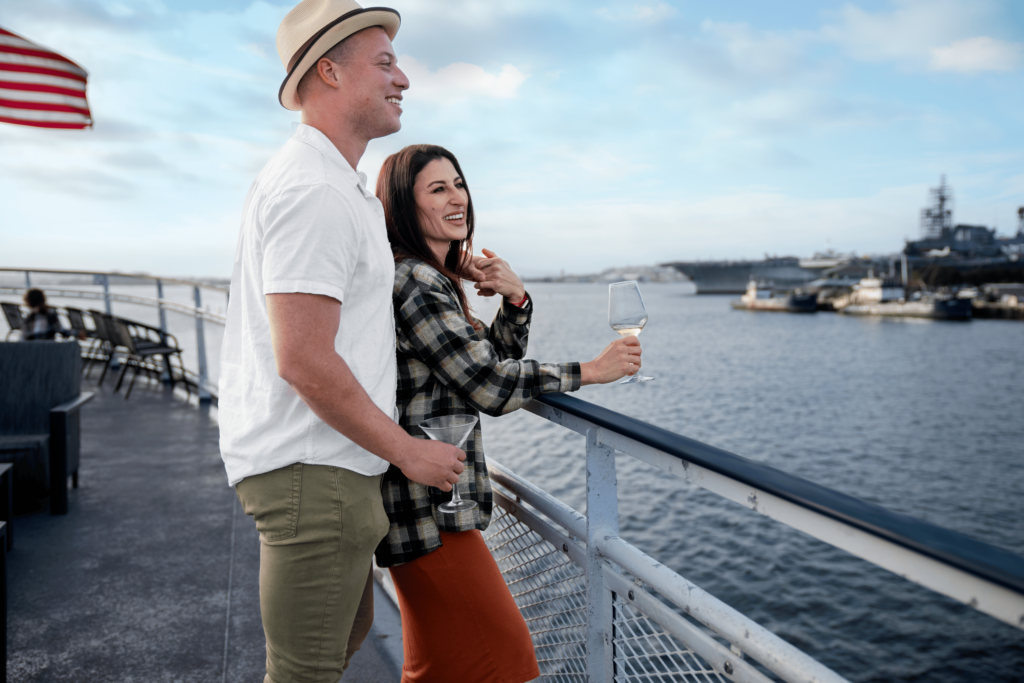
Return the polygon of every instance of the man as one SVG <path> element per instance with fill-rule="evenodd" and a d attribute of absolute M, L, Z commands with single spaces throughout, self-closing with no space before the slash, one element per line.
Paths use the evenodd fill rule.
<path fill-rule="evenodd" d="M 354 170 L 369 140 L 399 131 L 402 93 L 410 85 L 397 64 L 390 42 L 399 28 L 399 13 L 385 8 L 361 9 L 353 0 L 304 0 L 285 17 L 278 31 L 278 51 L 288 73 L 278 94 L 283 107 L 302 111 L 302 122 L 291 139 L 258 175 L 247 196 L 233 270 L 220 384 L 221 451 L 228 475 L 246 513 L 253 517 L 261 538 L 260 601 L 267 646 L 267 683 L 338 680 L 372 624 L 371 556 L 389 527 L 380 496 L 381 475 L 392 462 L 413 480 L 448 491 L 457 480 L 466 454 L 450 445 L 411 438 L 395 422 L 396 359 L 392 299 L 394 268 L 380 203 L 366 188 L 365 175 Z"/>

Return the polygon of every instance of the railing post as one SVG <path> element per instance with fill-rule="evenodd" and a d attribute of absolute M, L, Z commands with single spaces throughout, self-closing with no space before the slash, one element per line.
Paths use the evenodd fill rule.
<path fill-rule="evenodd" d="M 112 315 L 112 307 L 109 286 L 109 274 L 102 274 L 102 282 L 104 294 L 105 307 L 105 311 L 108 315 Z"/>
<path fill-rule="evenodd" d="M 26 289 L 31 289 L 32 285 L 31 284 L 30 272 L 26 270 L 25 273 L 25 281 Z"/>
<path fill-rule="evenodd" d="M 167 333 L 167 329 L 166 314 L 163 303 L 164 296 L 162 280 L 158 278 L 155 281 L 156 284 L 160 327 L 161 333 L 161 342 L 166 345 L 167 341 L 166 337 Z M 161 379 L 165 385 L 171 381 L 171 370 L 167 356 L 163 356 L 163 370 Z"/>
<path fill-rule="evenodd" d="M 613 594 L 604 584 L 602 568 L 603 562 L 599 556 L 598 547 L 603 539 L 619 535 L 617 500 L 617 485 L 614 450 L 600 442 L 600 428 L 592 428 L 587 431 L 586 460 L 587 486 L 587 568 L 587 670 L 590 683 L 614 683 Z"/>
<path fill-rule="evenodd" d="M 166 335 L 167 331 L 166 312 L 163 304 L 164 294 L 162 280 L 156 278 L 156 283 L 159 315 L 160 329 L 162 334 Z"/>
<path fill-rule="evenodd" d="M 204 336 L 204 322 L 201 310 L 202 305 L 200 288 L 198 285 L 194 287 L 194 293 L 197 349 L 199 374 L 198 385 L 198 394 L 200 403 L 209 403 L 212 397 L 206 387 L 208 378 L 207 363 Z"/>
<path fill-rule="evenodd" d="M 105 311 L 108 315 L 113 315 L 112 310 L 112 305 L 109 286 L 109 274 L 102 274 L 102 283 L 104 295 Z M 120 360 L 119 355 L 115 354 L 113 347 L 111 351 L 112 355 L 110 366 L 111 369 L 116 369 L 120 368 Z"/>

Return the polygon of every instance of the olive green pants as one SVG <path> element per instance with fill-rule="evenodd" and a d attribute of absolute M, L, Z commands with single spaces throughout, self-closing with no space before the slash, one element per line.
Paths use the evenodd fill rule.
<path fill-rule="evenodd" d="M 381 476 L 368 477 L 337 467 L 297 463 L 283 468 L 247 478 L 238 483 L 235 490 L 246 514 L 253 517 L 261 539 L 260 580 L 260 603 L 267 648 L 267 673 L 263 683 L 337 683 L 368 632 L 373 620 L 371 556 L 389 528 L 380 493 Z"/>

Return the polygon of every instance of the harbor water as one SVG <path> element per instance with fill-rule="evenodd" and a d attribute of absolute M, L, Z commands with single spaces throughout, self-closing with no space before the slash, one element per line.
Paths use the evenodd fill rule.
<path fill-rule="evenodd" d="M 584 387 L 577 397 L 769 465 L 836 490 L 1024 554 L 1024 326 L 1014 322 L 978 320 L 966 323 L 732 311 L 727 296 L 694 296 L 692 284 L 642 284 L 650 319 L 642 335 L 645 373 L 658 379 L 638 385 Z M 1024 633 L 730 502 L 620 454 L 618 468 L 622 537 L 855 682 L 1006 682 L 1024 680 Z M 521 410 L 512 415 L 482 420 L 486 453 L 577 509 L 585 510 L 584 438 Z M 530 283 L 535 309 L 528 356 L 543 361 L 589 360 L 616 337 L 607 324 L 607 286 L 597 284 Z M 478 299 L 477 313 L 489 320 L 495 302 Z"/>

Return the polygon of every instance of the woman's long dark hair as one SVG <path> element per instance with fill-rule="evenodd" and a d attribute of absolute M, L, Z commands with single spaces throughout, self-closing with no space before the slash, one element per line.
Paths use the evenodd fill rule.
<path fill-rule="evenodd" d="M 383 205 L 388 237 L 396 263 L 408 258 L 416 258 L 432 266 L 446 277 L 453 285 L 466 318 L 476 327 L 462 283 L 465 270 L 470 263 L 474 230 L 474 216 L 472 199 L 465 177 L 455 156 L 444 148 L 434 145 L 411 145 L 388 157 L 381 167 L 376 186 L 376 195 Z M 442 264 L 427 243 L 418 220 L 414 189 L 417 176 L 431 161 L 444 158 L 450 161 L 461 179 L 467 196 L 466 218 L 467 234 L 465 239 L 451 242 L 445 259 Z"/>

